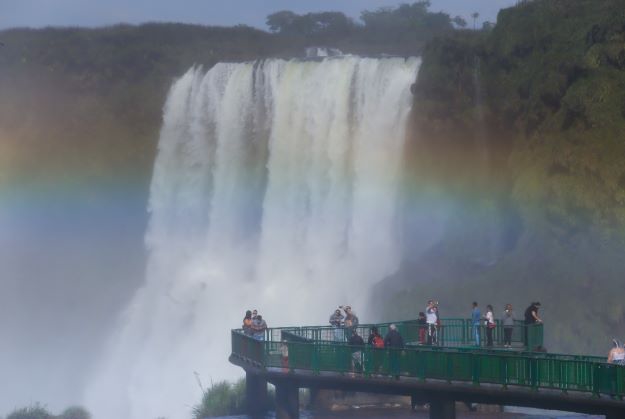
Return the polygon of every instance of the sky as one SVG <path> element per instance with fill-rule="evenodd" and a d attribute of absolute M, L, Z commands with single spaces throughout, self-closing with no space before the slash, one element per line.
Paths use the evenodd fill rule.
<path fill-rule="evenodd" d="M 265 17 L 273 12 L 281 10 L 291 10 L 297 13 L 321 11 L 340 11 L 354 18 L 358 18 L 362 10 L 374 10 L 380 7 L 398 5 L 412 0 L 219 0 L 183 0 L 179 1 L 165 0 L 0 0 L 0 29 L 15 27 L 76 26 L 94 27 L 120 23 L 140 24 L 146 22 L 175 22 L 227 26 L 243 24 L 265 29 Z M 460 15 L 471 23 L 470 14 L 477 11 L 480 15 L 478 24 L 484 21 L 495 22 L 498 10 L 514 4 L 516 0 L 431 0 L 431 11 L 443 11 L 453 16 Z"/>

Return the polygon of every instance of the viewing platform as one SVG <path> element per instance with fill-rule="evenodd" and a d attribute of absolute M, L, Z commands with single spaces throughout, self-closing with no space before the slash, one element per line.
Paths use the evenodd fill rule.
<path fill-rule="evenodd" d="M 438 330 L 439 345 L 422 345 L 421 325 L 414 321 L 394 322 L 407 345 L 402 349 L 389 348 L 379 349 L 370 346 L 350 346 L 343 335 L 332 327 L 289 327 L 267 329 L 264 340 L 257 340 L 239 330 L 232 330 L 232 351 L 230 362 L 246 369 L 248 413 L 254 416 L 262 415 L 265 405 L 267 381 L 276 386 L 276 413 L 278 418 L 299 418 L 299 388 L 318 390 L 326 389 L 411 396 L 412 405 L 430 403 L 430 418 L 455 419 L 455 401 L 541 408 L 604 415 L 611 419 L 625 417 L 625 367 L 606 363 L 603 357 L 557 354 L 534 351 L 543 348 L 543 325 L 514 324 L 512 349 L 501 348 L 503 330 L 499 323 L 494 332 L 495 348 L 473 347 L 471 321 L 463 319 L 443 319 Z M 385 335 L 390 323 L 358 326 L 358 333 L 366 340 L 372 326 L 377 327 L 381 335 Z"/>

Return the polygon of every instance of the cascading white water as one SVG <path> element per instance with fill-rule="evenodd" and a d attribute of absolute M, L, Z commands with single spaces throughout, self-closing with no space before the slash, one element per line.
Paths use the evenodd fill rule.
<path fill-rule="evenodd" d="M 206 382 L 241 375 L 241 371 L 227 364 L 230 347 L 229 330 L 240 326 L 245 309 L 257 308 L 270 325 L 324 324 L 336 305 L 350 303 L 362 319 L 366 321 L 369 286 L 397 270 L 400 258 L 399 185 L 406 121 L 411 102 L 409 87 L 416 77 L 420 60 L 395 58 L 375 59 L 346 56 L 316 62 L 271 60 L 256 63 L 218 64 L 204 74 L 201 69 L 192 69 L 175 82 L 168 96 L 151 188 L 149 208 L 151 218 L 146 238 L 149 257 L 145 285 L 135 295 L 86 394 L 85 404 L 95 412 L 97 419 L 189 418 L 191 407 L 202 399 L 194 371 Z"/>

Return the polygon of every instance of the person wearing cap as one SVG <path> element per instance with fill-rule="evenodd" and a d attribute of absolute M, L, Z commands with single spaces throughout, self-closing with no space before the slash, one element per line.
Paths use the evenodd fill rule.
<path fill-rule="evenodd" d="M 338 307 L 334 312 L 329 318 L 329 322 L 334 328 L 334 340 L 338 342 L 344 340 L 343 330 L 342 329 L 344 317 L 341 313 L 341 311 Z"/>
<path fill-rule="evenodd" d="M 399 362 L 401 354 L 400 350 L 404 347 L 404 341 L 395 324 L 391 324 L 387 333 L 384 339 L 384 347 L 390 349 L 389 354 L 389 366 L 391 374 L 396 376 L 396 378 L 399 378 L 400 366 L 400 362 Z"/>
<path fill-rule="evenodd" d="M 384 339 L 384 347 L 387 348 L 400 348 L 400 349 L 404 347 L 404 343 L 403 338 L 400 333 L 399 333 L 395 324 L 391 324 L 387 333 Z"/>

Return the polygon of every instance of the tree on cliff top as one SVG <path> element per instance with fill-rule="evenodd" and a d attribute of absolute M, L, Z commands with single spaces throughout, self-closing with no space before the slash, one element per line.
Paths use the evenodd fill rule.
<path fill-rule="evenodd" d="M 318 35 L 324 35 L 343 36 L 349 34 L 355 25 L 352 20 L 340 12 L 330 12 L 310 13 L 303 15 L 299 15 L 291 11 L 284 10 L 268 15 L 266 21 L 267 25 L 272 32 L 288 35 L 313 36 Z"/>
<path fill-rule="evenodd" d="M 395 8 L 384 7 L 373 11 L 366 10 L 362 12 L 361 19 L 364 23 L 364 31 L 371 39 L 382 40 L 405 41 L 409 42 L 429 40 L 433 37 L 453 30 L 452 20 L 448 14 L 442 13 L 429 13 L 430 1 L 419 1 L 411 4 L 404 3 Z"/>

